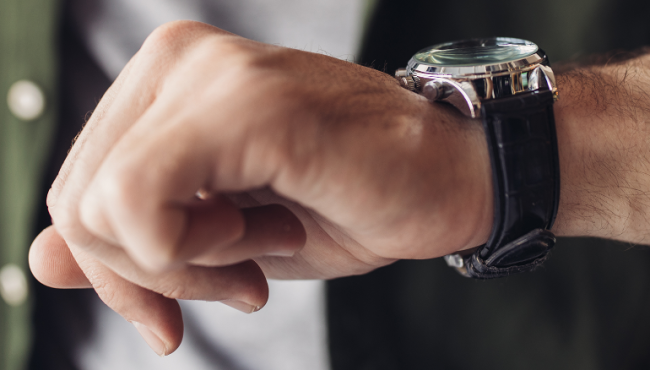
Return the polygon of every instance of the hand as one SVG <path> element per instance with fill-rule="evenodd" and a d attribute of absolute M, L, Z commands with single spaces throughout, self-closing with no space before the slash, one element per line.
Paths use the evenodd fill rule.
<path fill-rule="evenodd" d="M 56 229 L 45 230 L 35 242 L 29 258 L 37 278 L 54 287 L 95 287 L 106 303 L 137 326 L 157 353 L 168 354 L 178 346 L 183 329 L 177 304 L 166 297 L 222 300 L 247 312 L 263 305 L 268 294 L 259 265 L 267 276 L 283 278 L 325 278 L 363 273 L 399 258 L 428 258 L 484 243 L 491 227 L 491 186 L 485 141 L 477 124 L 398 87 L 389 75 L 323 56 L 254 43 L 198 23 L 178 22 L 156 30 L 107 93 L 71 153 L 48 198 Z M 554 229 L 557 235 L 592 235 L 647 242 L 645 160 L 644 91 L 648 78 L 643 59 L 636 62 L 580 69 L 558 76 L 562 97 L 556 108 L 562 179 L 560 210 Z M 199 189 L 213 198 L 199 202 L 194 195 Z M 632 67 L 635 80 L 625 78 Z"/>
<path fill-rule="evenodd" d="M 255 43 L 199 23 L 177 22 L 156 30 L 110 89 L 77 142 L 52 189 L 48 201 L 56 230 L 49 229 L 35 242 L 30 259 L 36 276 L 56 286 L 87 286 L 67 248 L 104 301 L 131 321 L 143 322 L 164 342 L 162 353 L 170 353 L 180 341 L 178 306 L 163 297 L 224 300 L 249 312 L 264 304 L 268 293 L 263 276 L 278 278 L 328 278 L 364 273 L 400 258 L 431 258 L 484 243 L 491 229 L 492 195 L 489 161 L 480 124 L 400 88 L 389 75 L 324 56 Z M 562 99 L 556 105 L 562 183 L 560 211 L 553 231 L 558 235 L 594 235 L 647 243 L 647 145 L 643 89 L 649 78 L 642 58 L 634 63 L 580 69 L 558 76 Z M 44 263 L 49 256 L 57 256 L 59 272 Z M 636 75 L 634 80 L 624 78 L 630 70 Z M 197 191 L 211 199 L 197 200 Z"/>
<path fill-rule="evenodd" d="M 51 268 L 45 261 L 52 255 L 64 256 L 58 271 L 79 277 L 65 245 L 104 301 L 130 321 L 140 322 L 165 343 L 159 353 L 171 353 L 180 340 L 177 308 L 168 298 L 225 300 L 249 312 L 264 304 L 268 293 L 264 278 L 329 278 L 365 273 L 400 258 L 431 258 L 484 243 L 490 231 L 492 206 L 490 169 L 481 126 L 445 106 L 429 104 L 424 98 L 400 88 L 393 78 L 381 72 L 324 56 L 252 42 L 197 22 L 175 22 L 154 32 L 107 92 L 72 149 L 47 198 L 55 229 L 48 229 L 35 241 L 30 258 L 34 274 L 41 280 L 60 287 Z M 211 198 L 199 201 L 197 190 Z M 68 279 L 86 285 L 82 277 Z"/>

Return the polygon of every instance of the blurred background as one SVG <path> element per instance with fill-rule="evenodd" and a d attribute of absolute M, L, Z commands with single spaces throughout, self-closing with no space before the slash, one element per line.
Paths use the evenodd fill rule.
<path fill-rule="evenodd" d="M 539 271 L 492 281 L 473 281 L 460 277 L 440 260 L 402 261 L 369 274 L 330 281 L 271 282 L 271 301 L 261 312 L 248 316 L 216 303 L 182 302 L 186 327 L 184 342 L 178 351 L 164 360 L 157 357 L 127 322 L 104 306 L 92 291 L 62 291 L 44 287 L 31 278 L 26 265 L 27 248 L 34 235 L 51 223 L 43 201 L 72 141 L 112 81 L 155 26 L 177 19 L 194 19 L 258 41 L 322 53 L 391 73 L 404 65 L 417 50 L 436 43 L 471 37 L 508 36 L 533 40 L 545 50 L 553 63 L 578 60 L 595 53 L 634 49 L 650 43 L 650 2 L 637 0 L 549 0 L 542 2 L 503 0 L 193 0 L 0 0 L 0 90 L 10 92 L 17 81 L 28 81 L 37 88 L 21 93 L 27 108 L 9 103 L 0 107 L 0 289 L 0 369 L 265 369 L 355 370 L 388 369 L 650 369 L 650 319 L 645 312 L 650 305 L 650 252 L 647 247 L 594 239 L 560 239 L 549 262 Z"/>

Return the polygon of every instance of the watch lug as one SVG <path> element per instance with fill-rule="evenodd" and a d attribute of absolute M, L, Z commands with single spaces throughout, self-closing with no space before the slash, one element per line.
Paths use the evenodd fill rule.
<path fill-rule="evenodd" d="M 558 91 L 555 76 L 550 66 L 541 65 L 531 71 L 529 79 L 529 90 L 534 91 L 546 87 L 551 91 L 553 96 L 553 100 L 556 101 L 559 99 L 559 95 Z"/>
<path fill-rule="evenodd" d="M 465 115 L 472 118 L 477 118 L 480 116 L 481 102 L 472 83 L 469 81 L 455 81 L 447 79 L 436 79 L 428 82 L 425 86 L 425 92 L 428 84 L 430 86 L 432 91 L 435 86 L 438 91 L 444 91 L 444 93 L 438 93 L 438 98 L 435 100 L 447 102 L 452 105 Z"/>
<path fill-rule="evenodd" d="M 542 72 L 544 75 L 547 82 L 547 84 L 553 95 L 553 100 L 556 101 L 559 99 L 559 92 L 557 88 L 556 80 L 553 72 L 550 66 L 547 66 L 543 65 L 539 67 L 538 67 Z"/>

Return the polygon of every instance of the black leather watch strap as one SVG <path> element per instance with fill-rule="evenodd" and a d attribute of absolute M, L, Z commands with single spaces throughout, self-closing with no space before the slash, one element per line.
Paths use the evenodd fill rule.
<path fill-rule="evenodd" d="M 514 96 L 485 101 L 482 105 L 481 112 L 492 165 L 494 192 L 494 225 L 489 241 L 469 256 L 463 257 L 461 272 L 468 277 L 484 279 L 500 277 L 519 272 L 530 271 L 544 262 L 555 243 L 555 237 L 549 230 L 553 224 L 558 209 L 560 182 L 557 143 L 553 111 L 553 94 L 549 91 L 535 91 Z"/>

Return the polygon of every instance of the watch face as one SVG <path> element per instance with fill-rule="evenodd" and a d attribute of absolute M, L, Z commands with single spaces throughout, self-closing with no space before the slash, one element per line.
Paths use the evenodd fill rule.
<path fill-rule="evenodd" d="M 467 66 L 490 65 L 507 63 L 529 57 L 538 51 L 537 45 L 529 41 L 513 38 L 500 38 L 475 39 L 451 42 L 435 45 L 420 51 L 413 58 L 416 62 L 432 66 L 455 66 L 462 67 Z"/>

